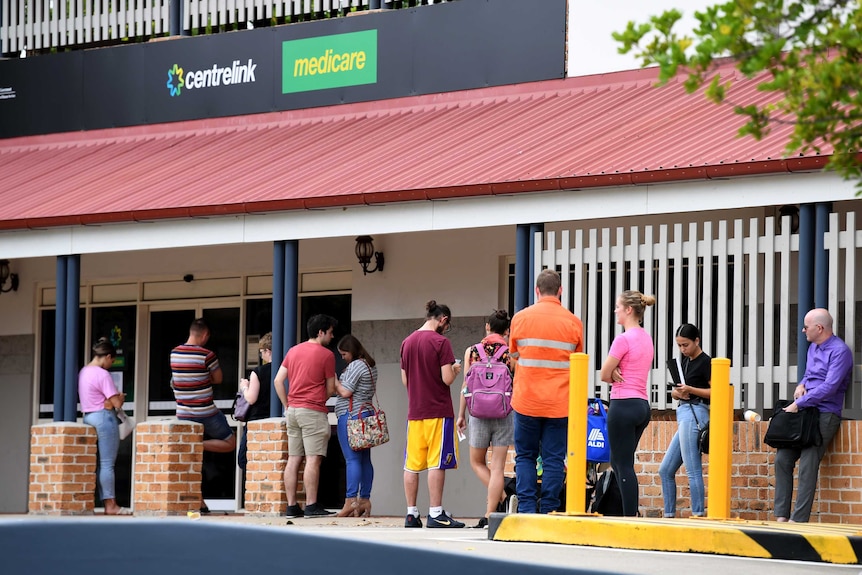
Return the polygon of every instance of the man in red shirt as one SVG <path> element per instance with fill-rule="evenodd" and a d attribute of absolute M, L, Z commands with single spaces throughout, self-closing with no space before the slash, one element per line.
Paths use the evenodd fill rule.
<path fill-rule="evenodd" d="M 337 321 L 331 317 L 323 314 L 312 316 L 307 323 L 308 340 L 291 348 L 286 355 L 274 381 L 276 391 L 286 411 L 286 418 L 288 441 L 288 459 L 284 473 L 284 482 L 288 505 L 286 516 L 290 518 L 323 516 L 333 514 L 317 503 L 320 469 L 321 463 L 326 454 L 331 433 L 326 402 L 335 392 L 335 358 L 333 352 L 326 347 L 330 344 Z M 306 496 L 305 511 L 298 505 L 296 495 L 299 471 L 303 458 L 306 460 L 303 478 Z M 288 392 L 285 392 L 285 380 L 289 381 Z"/>
<path fill-rule="evenodd" d="M 448 307 L 433 300 L 426 305 L 426 321 L 423 326 L 406 338 L 401 347 L 401 375 L 408 394 L 408 428 L 403 480 L 407 505 L 405 527 L 422 528 L 419 512 L 416 506 L 420 472 L 427 470 L 430 508 L 427 520 L 428 528 L 464 528 L 464 523 L 455 520 L 443 510 L 442 500 L 446 469 L 457 469 L 457 445 L 454 438 L 455 432 L 454 411 L 449 388 L 462 368 L 456 363 L 451 343 L 443 334 L 450 328 L 451 313 Z"/>

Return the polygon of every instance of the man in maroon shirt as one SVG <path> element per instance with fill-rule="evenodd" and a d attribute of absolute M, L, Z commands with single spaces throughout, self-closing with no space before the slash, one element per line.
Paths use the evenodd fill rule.
<path fill-rule="evenodd" d="M 407 445 L 404 467 L 404 486 L 407 503 L 406 527 L 422 528 L 422 524 L 416 504 L 419 484 L 418 473 L 427 470 L 430 507 L 427 522 L 429 528 L 464 528 L 464 523 L 455 520 L 443 510 L 442 499 L 446 469 L 457 468 L 457 447 L 455 439 L 454 411 L 449 388 L 462 369 L 455 359 L 450 341 L 442 335 L 450 328 L 451 313 L 448 307 L 433 300 L 427 303 L 426 323 L 406 338 L 401 347 L 401 376 L 408 393 L 408 416 Z"/>

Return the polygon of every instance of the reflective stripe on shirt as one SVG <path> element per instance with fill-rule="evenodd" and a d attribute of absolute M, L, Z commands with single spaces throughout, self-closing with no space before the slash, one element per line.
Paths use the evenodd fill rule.
<path fill-rule="evenodd" d="M 525 347 L 529 346 L 542 347 L 564 350 L 572 352 L 576 351 L 576 344 L 574 343 L 547 339 L 531 338 L 522 338 L 515 341 L 519 347 Z"/>
<path fill-rule="evenodd" d="M 570 365 L 570 361 L 560 361 L 536 359 L 523 358 L 518 360 L 518 365 L 525 367 L 534 367 L 554 369 L 569 369 Z"/>

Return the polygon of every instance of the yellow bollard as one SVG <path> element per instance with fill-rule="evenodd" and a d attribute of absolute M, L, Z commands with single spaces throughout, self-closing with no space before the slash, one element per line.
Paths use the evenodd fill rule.
<path fill-rule="evenodd" d="M 731 475 L 733 429 L 733 403 L 734 391 L 730 381 L 730 360 L 726 358 L 712 358 L 711 380 L 709 451 L 709 484 L 707 517 L 711 519 L 730 519 Z"/>
<path fill-rule="evenodd" d="M 588 381 L 588 371 L 589 355 L 582 353 L 571 353 L 570 358 L 570 372 L 568 434 L 566 497 L 566 515 L 585 514 L 586 442 L 587 414 L 586 406 Z"/>

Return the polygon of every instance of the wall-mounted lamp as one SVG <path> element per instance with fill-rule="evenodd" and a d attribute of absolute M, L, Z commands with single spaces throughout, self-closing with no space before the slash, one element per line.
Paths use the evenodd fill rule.
<path fill-rule="evenodd" d="M 355 253 L 362 268 L 364 275 L 378 271 L 383 271 L 384 265 L 384 257 L 383 252 L 374 252 L 373 238 L 370 236 L 360 236 L 356 238 Z M 373 269 L 369 269 L 369 265 L 373 257 L 376 265 Z"/>
<path fill-rule="evenodd" d="M 12 291 L 17 291 L 19 284 L 19 279 L 18 274 L 10 273 L 9 260 L 0 260 L 0 293 L 6 293 Z M 7 286 L 7 281 L 10 284 Z"/>

